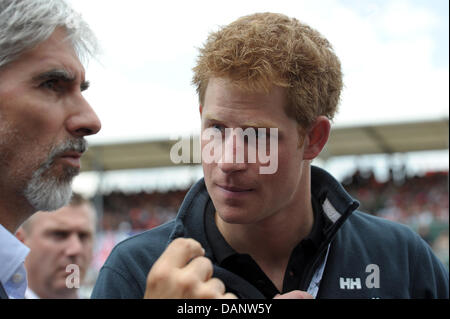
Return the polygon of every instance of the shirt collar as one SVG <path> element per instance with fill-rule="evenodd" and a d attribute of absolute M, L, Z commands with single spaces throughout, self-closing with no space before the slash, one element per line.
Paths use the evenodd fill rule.
<path fill-rule="evenodd" d="M 237 253 L 226 241 L 218 229 L 215 220 L 215 209 L 211 199 L 207 205 L 205 211 L 205 230 L 208 241 L 211 246 L 214 255 L 214 259 L 218 262 L 219 265 L 227 258 Z M 317 250 L 324 238 L 323 233 L 324 220 L 322 207 L 317 199 L 312 195 L 312 203 L 314 218 L 314 222 L 310 233 L 300 242 L 307 246 L 307 249 Z"/>
<path fill-rule="evenodd" d="M 40 298 L 33 290 L 28 287 L 27 288 L 25 294 L 25 299 L 40 299 Z"/>
<path fill-rule="evenodd" d="M 2 265 L 0 268 L 0 280 L 4 285 L 13 274 L 16 269 L 23 263 L 30 250 L 27 246 L 26 246 L 0 224 L 0 264 Z"/>

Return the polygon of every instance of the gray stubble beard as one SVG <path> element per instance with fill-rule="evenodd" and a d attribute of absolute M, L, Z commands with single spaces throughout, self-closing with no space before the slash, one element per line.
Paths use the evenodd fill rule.
<path fill-rule="evenodd" d="M 72 179 L 79 173 L 79 169 L 74 167 L 64 167 L 62 176 L 53 176 L 49 174 L 45 176 L 51 168 L 56 157 L 68 151 L 75 151 L 83 153 L 87 148 L 86 140 L 82 139 L 72 139 L 68 140 L 63 143 L 52 148 L 45 162 L 39 166 L 39 168 L 33 172 L 32 176 L 24 191 L 24 196 L 32 207 L 37 211 L 54 211 L 68 204 L 71 198 L 72 192 Z"/>

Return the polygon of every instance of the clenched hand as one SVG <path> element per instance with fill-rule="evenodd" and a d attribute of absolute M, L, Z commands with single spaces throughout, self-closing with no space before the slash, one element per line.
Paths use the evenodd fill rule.
<path fill-rule="evenodd" d="M 178 238 L 173 241 L 155 263 L 148 274 L 144 299 L 234 299 L 238 298 L 234 294 L 225 292 L 225 286 L 221 280 L 212 277 L 213 271 L 213 267 L 211 262 L 208 258 L 204 257 L 204 250 L 198 242 L 192 239 L 182 238 Z"/>

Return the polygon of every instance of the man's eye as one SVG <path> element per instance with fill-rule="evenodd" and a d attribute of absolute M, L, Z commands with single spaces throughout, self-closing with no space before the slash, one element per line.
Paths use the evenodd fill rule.
<path fill-rule="evenodd" d="M 271 136 L 269 131 L 270 130 L 266 129 L 260 131 L 257 129 L 254 131 L 256 132 L 256 136 L 257 138 L 261 138 L 270 139 Z"/>
<path fill-rule="evenodd" d="M 59 92 L 62 91 L 62 88 L 59 82 L 59 80 L 55 79 L 50 79 L 52 80 L 48 80 L 40 84 L 39 87 L 42 88 L 51 90 Z"/>
<path fill-rule="evenodd" d="M 80 241 L 85 241 L 89 239 L 91 238 L 89 237 L 91 237 L 89 233 L 79 233 L 79 237 Z"/>
<path fill-rule="evenodd" d="M 65 239 L 68 235 L 68 233 L 63 231 L 55 231 L 51 233 L 51 237 L 57 240 L 60 240 Z"/>
<path fill-rule="evenodd" d="M 215 124 L 211 126 L 212 128 L 221 132 L 224 132 L 225 128 L 223 125 Z"/>

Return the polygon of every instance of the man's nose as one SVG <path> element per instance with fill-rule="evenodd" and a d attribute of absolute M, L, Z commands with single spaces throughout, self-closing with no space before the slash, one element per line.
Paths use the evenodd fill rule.
<path fill-rule="evenodd" d="M 68 131 L 75 137 L 82 137 L 95 134 L 99 132 L 101 128 L 101 123 L 98 117 L 92 108 L 82 95 L 73 103 L 77 103 L 73 107 L 75 111 L 71 114 L 66 123 Z"/>
<path fill-rule="evenodd" d="M 245 143 L 242 138 L 238 135 L 231 134 L 231 135 L 224 139 L 224 143 L 221 156 L 217 164 L 220 170 L 227 174 L 238 171 L 244 171 L 247 167 L 245 152 Z"/>
<path fill-rule="evenodd" d="M 71 256 L 75 256 L 80 254 L 83 250 L 83 245 L 80 238 L 79 238 L 78 234 L 72 234 L 68 237 L 65 251 L 66 255 Z"/>

